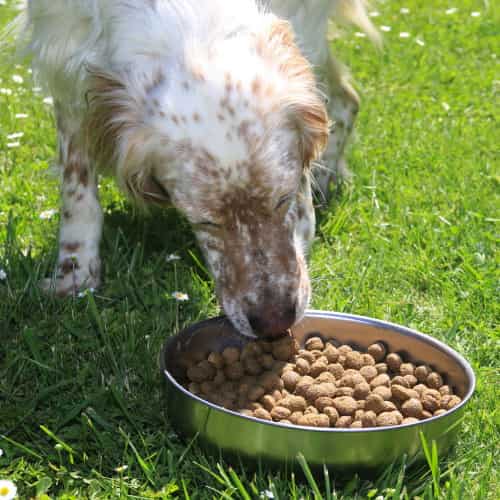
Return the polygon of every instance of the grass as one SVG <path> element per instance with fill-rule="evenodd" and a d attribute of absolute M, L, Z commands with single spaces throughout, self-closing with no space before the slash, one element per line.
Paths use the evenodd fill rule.
<path fill-rule="evenodd" d="M 208 498 L 351 499 L 359 498 L 492 499 L 499 498 L 498 329 L 498 271 L 496 257 L 498 237 L 498 129 L 495 118 L 498 89 L 498 11 L 488 1 L 462 0 L 456 12 L 446 13 L 454 5 L 444 0 L 406 2 L 380 2 L 376 24 L 390 26 L 384 51 L 378 55 L 367 40 L 349 31 L 333 45 L 340 58 L 353 70 L 363 101 L 355 140 L 349 155 L 355 181 L 337 197 L 322 217 L 311 261 L 315 307 L 373 316 L 414 327 L 446 342 L 470 360 L 478 377 L 478 389 L 471 403 L 457 445 L 449 457 L 437 457 L 427 442 L 428 466 L 416 468 L 397 463 L 378 478 L 367 480 L 355 476 L 346 482 L 335 481 L 331 473 L 320 480 L 305 472 L 304 477 L 260 471 L 256 473 L 218 460 L 179 440 L 163 413 L 157 358 L 164 338 L 185 325 L 218 312 L 212 283 L 200 262 L 189 227 L 171 211 L 140 219 L 107 179 L 102 181 L 101 192 L 106 214 L 104 242 L 105 284 L 97 293 L 72 300 L 57 300 L 41 295 L 35 283 L 50 272 L 55 259 L 57 216 L 40 218 L 58 206 L 57 181 L 45 173 L 54 155 L 55 139 L 51 106 L 43 102 L 44 94 L 36 90 L 26 67 L 0 66 L 0 140 L 0 267 L 8 276 L 0 282 L 0 464 L 0 477 L 15 481 L 22 499 Z M 14 1 L 0 2 L 0 27 L 15 15 Z M 170 297 L 177 289 L 189 294 L 189 302 L 178 303 Z M 166 262 L 169 253 L 177 253 L 182 260 Z M 23 131 L 21 139 L 6 136 Z"/>

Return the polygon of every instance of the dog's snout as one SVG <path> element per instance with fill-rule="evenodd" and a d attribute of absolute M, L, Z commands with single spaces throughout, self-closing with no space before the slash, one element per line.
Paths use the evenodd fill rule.
<path fill-rule="evenodd" d="M 274 307 L 267 307 L 263 310 L 254 312 L 248 315 L 248 319 L 255 334 L 262 337 L 277 337 L 283 334 L 289 328 L 293 325 L 296 319 L 296 307 L 292 306 L 283 309 Z"/>

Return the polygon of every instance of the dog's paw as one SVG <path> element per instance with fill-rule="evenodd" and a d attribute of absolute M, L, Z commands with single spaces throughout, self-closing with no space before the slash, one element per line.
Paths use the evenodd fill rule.
<path fill-rule="evenodd" d="M 59 263 L 53 277 L 44 279 L 38 284 L 45 293 L 59 297 L 64 297 L 75 296 L 79 293 L 87 289 L 96 289 L 100 284 L 100 265 L 95 260 L 85 267 L 81 267 L 76 260 L 70 259 L 66 259 Z"/>

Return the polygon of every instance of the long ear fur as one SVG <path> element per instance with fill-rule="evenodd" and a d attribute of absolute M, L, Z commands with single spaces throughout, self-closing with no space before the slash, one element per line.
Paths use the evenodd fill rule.
<path fill-rule="evenodd" d="M 329 121 L 323 96 L 319 92 L 311 65 L 300 51 L 295 42 L 295 37 L 290 23 L 274 17 L 258 46 L 258 50 L 265 53 L 273 63 L 278 65 L 278 70 L 287 82 L 287 93 L 281 97 L 281 106 L 285 111 L 292 125 L 298 128 L 301 138 L 301 147 L 304 165 L 308 166 L 313 160 L 317 159 L 327 146 L 329 134 Z"/>
<path fill-rule="evenodd" d="M 119 186 L 138 203 L 151 202 L 163 203 L 168 202 L 168 196 L 155 180 L 152 161 L 158 136 L 143 118 L 144 86 L 133 82 L 121 75 L 100 71 L 89 68 L 89 90 L 87 95 L 88 111 L 85 127 L 88 148 L 95 161 L 104 169 L 114 167 Z"/>

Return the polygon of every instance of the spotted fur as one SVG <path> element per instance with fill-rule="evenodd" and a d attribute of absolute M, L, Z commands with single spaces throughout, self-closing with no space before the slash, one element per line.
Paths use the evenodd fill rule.
<path fill-rule="evenodd" d="M 81 288 L 99 286 L 99 248 L 102 220 L 97 191 L 97 176 L 101 171 L 113 174 L 124 193 L 140 204 L 173 204 L 190 221 L 215 281 L 217 294 L 226 313 L 242 334 L 279 333 L 301 317 L 309 301 L 310 287 L 305 255 L 315 232 L 309 170 L 327 146 L 330 124 L 324 100 L 311 65 L 324 57 L 325 33 L 315 33 L 313 44 L 308 26 L 308 8 L 297 7 L 294 14 L 286 11 L 296 0 L 267 2 L 211 0 L 201 4 L 194 0 L 80 0 L 30 0 L 26 33 L 35 69 L 56 102 L 61 171 L 61 220 L 58 263 L 53 277 L 42 285 L 60 295 L 72 294 Z M 333 113 L 338 131 L 344 114 L 347 130 L 352 113 L 344 106 L 352 95 L 335 72 L 326 72 L 335 87 Z M 326 31 L 325 19 L 336 5 L 345 14 L 347 6 L 362 6 L 361 0 L 322 1 L 315 8 Z M 337 159 L 341 157 L 346 133 L 332 147 Z M 306 58 L 299 47 L 310 42 L 313 53 Z M 291 23 L 276 16 L 272 10 L 290 17 Z"/>

